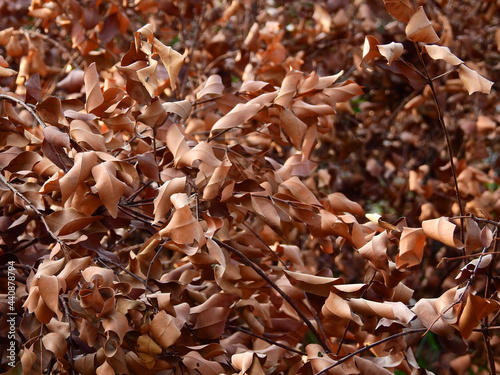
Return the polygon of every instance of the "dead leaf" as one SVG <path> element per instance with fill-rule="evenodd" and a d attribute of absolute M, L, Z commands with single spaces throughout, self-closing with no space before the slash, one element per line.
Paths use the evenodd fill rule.
<path fill-rule="evenodd" d="M 416 42 L 429 43 L 437 43 L 440 38 L 436 33 L 422 6 L 420 6 L 411 17 L 406 27 L 405 31 L 407 36 L 409 40 Z"/>

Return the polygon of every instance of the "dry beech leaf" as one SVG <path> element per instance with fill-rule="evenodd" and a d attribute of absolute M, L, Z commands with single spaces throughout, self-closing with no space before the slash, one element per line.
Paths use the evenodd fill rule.
<path fill-rule="evenodd" d="M 45 275 L 41 275 L 38 279 L 38 286 L 41 300 L 43 300 L 45 304 L 52 312 L 56 314 L 59 320 L 62 320 L 63 314 L 59 307 L 59 302 L 60 286 L 57 277 L 53 275 L 49 276 Z M 48 321 L 44 321 L 44 323 L 48 323 Z"/>
<path fill-rule="evenodd" d="M 120 345 L 123 340 L 125 335 L 128 330 L 129 325 L 126 317 L 124 314 L 117 311 L 113 311 L 110 315 L 103 319 L 102 324 L 104 328 L 104 332 L 112 331 L 112 332 L 116 333 L 119 339 Z"/>
<path fill-rule="evenodd" d="M 292 111 L 287 108 L 280 108 L 280 125 L 290 140 L 293 146 L 298 150 L 302 150 L 302 144 L 307 127 L 307 125 L 296 116 Z"/>
<path fill-rule="evenodd" d="M 239 375 L 253 375 L 264 374 L 262 367 L 266 360 L 266 356 L 260 353 L 250 351 L 244 353 L 240 353 L 232 355 L 231 360 L 232 364 L 238 369 L 241 370 Z"/>
<path fill-rule="evenodd" d="M 163 107 L 167 113 L 173 113 L 178 115 L 181 119 L 185 121 L 189 116 L 191 114 L 192 108 L 193 108 L 191 103 L 187 100 L 183 100 L 181 101 L 171 102 L 167 102 L 162 104 Z"/>
<path fill-rule="evenodd" d="M 459 77 L 469 94 L 476 92 L 480 92 L 486 94 L 490 93 L 493 82 L 485 78 L 480 75 L 475 71 L 469 68 L 465 64 L 459 65 L 458 71 Z"/>
<path fill-rule="evenodd" d="M 158 39 L 154 38 L 153 46 L 158 53 L 162 62 L 166 69 L 168 73 L 170 81 L 170 86 L 172 90 L 176 90 L 177 84 L 176 84 L 179 73 L 184 63 L 184 58 L 181 54 L 170 47 L 165 45 L 160 41 Z"/>
<path fill-rule="evenodd" d="M 461 65 L 463 61 L 457 57 L 450 51 L 448 47 L 436 45 L 424 45 L 422 48 L 422 52 L 426 52 L 432 59 L 436 60 L 440 59 L 445 61 L 449 64 L 453 66 Z"/>
<path fill-rule="evenodd" d="M 408 23 L 415 11 L 412 5 L 409 0 L 383 0 L 387 11 L 395 18 L 399 21 L 406 23 Z"/>
<path fill-rule="evenodd" d="M 302 72 L 294 70 L 290 70 L 286 75 L 283 81 L 280 89 L 278 94 L 274 100 L 274 103 L 283 107 L 287 108 L 291 103 L 293 99 L 296 94 L 299 83 L 303 76 Z"/>
<path fill-rule="evenodd" d="M 401 236 L 399 246 L 399 253 L 396 258 L 396 268 L 401 268 L 414 267 L 422 262 L 426 236 L 424 232 L 421 228 L 412 228 L 404 227 Z"/>
<path fill-rule="evenodd" d="M 444 217 L 441 217 L 437 219 L 427 220 L 422 223 L 422 228 L 426 236 L 433 239 L 441 242 L 447 246 L 454 247 L 460 249 L 465 246 L 455 237 L 455 231 L 457 230 L 457 226 Z"/>
<path fill-rule="evenodd" d="M 44 139 L 51 144 L 57 147 L 64 147 L 70 150 L 70 141 L 68 133 L 64 133 L 55 126 L 48 126 L 43 129 Z"/>
<path fill-rule="evenodd" d="M 148 64 L 146 67 L 137 70 L 137 76 L 139 80 L 143 85 L 149 94 L 152 99 L 156 96 L 156 91 L 158 88 L 159 82 L 158 84 L 157 69 L 158 62 L 150 57 L 148 57 Z"/>
<path fill-rule="evenodd" d="M 293 197 L 294 197 L 300 202 L 313 206 L 321 206 L 320 202 L 319 202 L 315 196 L 303 183 L 298 177 L 294 176 L 280 184 L 279 189 L 280 192 L 284 192 L 289 191 Z"/>
<path fill-rule="evenodd" d="M 368 243 L 358 250 L 358 251 L 364 258 L 368 259 L 375 269 L 389 274 L 389 266 L 387 252 L 387 247 L 388 235 L 386 231 L 385 231 L 373 237 Z"/>
<path fill-rule="evenodd" d="M 289 280 L 292 285 L 299 289 L 312 294 L 328 297 L 331 291 L 332 285 L 343 284 L 344 280 L 341 278 L 337 278 L 318 276 L 312 275 L 286 270 L 284 270 L 285 274 Z"/>
<path fill-rule="evenodd" d="M 96 182 L 95 186 L 100 199 L 103 204 L 108 210 L 112 217 L 116 218 L 118 214 L 118 205 L 127 187 L 127 185 L 116 177 L 116 169 L 113 163 L 109 161 L 93 166 L 91 172 Z"/>
<path fill-rule="evenodd" d="M 160 231 L 160 235 L 163 237 L 170 237 L 175 242 L 179 244 L 191 244 L 196 243 L 200 246 L 204 244 L 205 241 L 204 232 L 199 221 L 195 219 L 187 202 L 187 196 L 183 193 L 178 193 L 171 196 L 171 201 L 176 208 L 167 226 Z M 190 251 L 188 255 L 194 255 L 196 248 L 194 251 Z M 178 203 L 175 201 L 183 201 L 183 203 Z"/>
<path fill-rule="evenodd" d="M 209 76 L 206 82 L 203 83 L 201 88 L 196 94 L 196 98 L 197 100 L 201 99 L 204 95 L 217 96 L 221 96 L 223 92 L 224 88 L 221 77 L 216 74 Z"/>
<path fill-rule="evenodd" d="M 378 40 L 374 37 L 368 34 L 365 38 L 363 47 L 362 58 L 360 64 L 366 64 L 376 57 L 378 57 L 382 56 L 378 48 L 380 44 Z"/>
<path fill-rule="evenodd" d="M 222 164 L 216 167 L 205 188 L 203 192 L 203 199 L 215 199 L 219 194 L 220 190 L 222 186 L 225 181 L 229 171 L 232 165 L 229 160 L 225 159 Z"/>
<path fill-rule="evenodd" d="M 462 280 L 469 279 L 473 274 L 478 275 L 482 274 L 487 271 L 487 268 L 490 264 L 493 258 L 492 254 L 487 254 L 471 261 L 463 267 L 461 268 L 460 273 L 456 276 L 456 280 Z"/>
<path fill-rule="evenodd" d="M 334 75 L 321 77 L 314 71 L 305 77 L 303 77 L 298 86 L 297 91 L 297 95 L 303 95 L 313 93 L 313 92 L 322 90 L 334 84 L 342 75 L 345 71 L 341 71 Z"/>
<path fill-rule="evenodd" d="M 88 113 L 93 113 L 94 109 L 98 108 L 104 101 L 104 97 L 100 87 L 99 77 L 95 63 L 91 63 L 86 70 L 84 76 L 85 89 L 86 97 L 86 103 L 85 108 Z"/>
<path fill-rule="evenodd" d="M 67 350 L 67 345 L 66 341 L 64 337 L 58 333 L 53 332 L 49 332 L 42 337 L 42 342 L 44 347 L 48 350 L 53 353 L 56 358 L 62 357 L 66 354 Z"/>
<path fill-rule="evenodd" d="M 215 168 L 220 166 L 222 162 L 214 155 L 213 149 L 211 145 L 205 141 L 202 141 L 179 158 L 177 165 L 178 169 L 187 166 L 196 167 L 195 162 L 199 161 L 200 164 L 210 166 Z"/>
<path fill-rule="evenodd" d="M 91 216 L 78 211 L 71 207 L 70 207 L 55 212 L 45 217 L 48 225 L 52 232 L 59 236 L 62 236 L 70 234 L 82 229 L 94 222 L 102 218 L 103 217 L 97 216 Z"/>
<path fill-rule="evenodd" d="M 171 196 L 176 193 L 181 193 L 185 190 L 186 182 L 186 177 L 179 177 L 165 182 L 158 190 L 158 194 L 153 203 L 154 205 L 154 212 L 155 216 L 154 223 L 157 223 L 165 219 L 168 213 L 172 207 L 172 203 L 170 199 Z"/>
<path fill-rule="evenodd" d="M 211 375 L 218 375 L 224 373 L 224 369 L 220 363 L 213 361 L 207 360 L 201 356 L 201 354 L 196 351 L 191 351 L 183 356 L 182 361 L 183 365 L 188 369 L 193 371 L 188 371 L 191 373 L 197 373 Z"/>
<path fill-rule="evenodd" d="M 360 204 L 349 199 L 343 194 L 339 192 L 328 194 L 328 198 L 326 202 L 324 202 L 325 208 L 335 214 L 341 214 L 347 212 L 361 216 L 365 215 L 364 211 Z"/>
<path fill-rule="evenodd" d="M 486 317 L 490 314 L 499 310 L 500 308 L 500 303 L 492 299 L 485 299 L 479 296 L 473 294 L 469 294 L 464 308 L 460 316 L 458 323 L 458 329 L 464 338 L 464 339 L 468 339 L 472 333 L 474 328 Z"/>
<path fill-rule="evenodd" d="M 87 150 L 92 150 L 104 152 L 107 152 L 105 140 L 102 134 L 98 133 L 92 129 L 90 125 L 85 122 L 77 119 L 70 122 L 70 136 Z"/>
<path fill-rule="evenodd" d="M 159 311 L 154 317 L 150 326 L 151 330 L 151 334 L 154 340 L 160 344 L 165 350 L 175 343 L 181 335 L 180 331 L 174 323 L 173 317 L 164 311 Z"/>
<path fill-rule="evenodd" d="M 92 151 L 88 152 L 81 152 L 76 154 L 73 167 L 59 180 L 63 203 L 67 201 L 72 194 L 76 191 L 78 185 L 83 184 L 91 175 L 91 170 L 98 162 L 98 158 L 96 153 Z"/>
<path fill-rule="evenodd" d="M 409 40 L 416 42 L 429 43 L 427 44 L 437 43 L 440 38 L 436 33 L 430 21 L 425 13 L 424 9 L 420 6 L 412 16 L 407 25 L 405 31 L 407 36 Z"/>
<path fill-rule="evenodd" d="M 359 316 L 352 311 L 348 301 L 336 294 L 331 292 L 325 302 L 323 306 L 321 311 L 324 316 L 329 319 L 341 318 L 350 320 L 361 326 L 363 325 L 363 322 Z"/>
<path fill-rule="evenodd" d="M 400 43 L 391 42 L 390 44 L 381 45 L 377 45 L 377 48 L 381 55 L 386 58 L 388 66 L 389 65 L 391 65 L 393 61 L 399 58 L 400 58 L 404 51 L 404 46 Z"/>
<path fill-rule="evenodd" d="M 174 156 L 175 165 L 177 165 L 181 157 L 190 150 L 190 148 L 187 143 L 182 133 L 177 125 L 173 124 L 168 128 L 167 134 L 166 143 L 169 150 Z"/>

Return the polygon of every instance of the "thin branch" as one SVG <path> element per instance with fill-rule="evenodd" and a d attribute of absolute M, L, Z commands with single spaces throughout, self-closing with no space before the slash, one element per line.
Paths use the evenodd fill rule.
<path fill-rule="evenodd" d="M 39 218 L 49 235 L 53 238 L 56 243 L 60 245 L 63 250 L 66 249 L 66 244 L 61 240 L 59 238 L 50 228 L 47 223 L 43 214 L 35 207 L 31 201 L 30 201 L 9 182 L 7 180 L 0 172 L 0 182 L 10 189 L 14 195 L 18 196 L 22 200 L 32 209 Z"/>
<path fill-rule="evenodd" d="M 372 348 L 382 344 L 410 334 L 425 332 L 427 328 L 419 328 L 415 329 L 411 329 L 389 336 L 383 339 L 371 344 L 364 347 L 356 351 L 345 356 L 335 363 L 320 371 L 313 375 L 318 375 L 323 374 L 327 372 L 331 369 L 337 366 L 351 358 L 365 351 L 372 349 Z"/>
<path fill-rule="evenodd" d="M 425 72 L 425 78 L 431 90 L 433 98 L 438 115 L 438 120 L 442 129 L 446 141 L 448 156 L 449 156 L 451 169 L 456 192 L 457 202 L 459 206 L 460 216 L 463 217 L 464 215 L 464 211 L 459 189 L 457 177 L 455 164 L 453 158 L 453 153 L 451 145 L 450 137 L 443 119 L 443 115 L 438 100 L 436 92 L 433 81 L 430 77 L 427 67 L 423 59 L 422 53 L 420 48 L 417 42 L 414 42 L 415 48 Z M 461 242 L 465 244 L 464 220 L 463 218 L 460 219 Z M 463 251 L 465 256 L 465 248 Z"/>
<path fill-rule="evenodd" d="M 227 250 L 236 255 L 241 259 L 244 264 L 250 267 L 260 276 L 274 289 L 278 292 L 281 296 L 297 313 L 317 339 L 320 344 L 325 350 L 326 352 L 330 353 L 330 349 L 328 345 L 324 341 L 324 340 L 316 329 L 309 320 L 290 297 L 273 281 L 253 262 L 240 251 L 237 249 L 213 237 L 214 242 L 216 242 L 219 246 L 223 247 Z"/>
<path fill-rule="evenodd" d="M 226 328 L 242 332 L 256 338 L 263 340 L 272 345 L 276 345 L 277 346 L 285 349 L 291 352 L 298 354 L 302 356 L 306 354 L 305 353 L 298 350 L 285 345 L 260 335 L 254 333 L 245 329 L 238 327 L 239 326 L 226 325 Z"/>
<path fill-rule="evenodd" d="M 16 103 L 24 107 L 37 121 L 42 128 L 44 128 L 47 126 L 43 121 L 36 113 L 34 109 L 28 104 L 24 102 L 24 101 L 12 96 L 5 94 L 1 94 L 0 92 L 0 99 L 3 99 L 11 101 Z"/>

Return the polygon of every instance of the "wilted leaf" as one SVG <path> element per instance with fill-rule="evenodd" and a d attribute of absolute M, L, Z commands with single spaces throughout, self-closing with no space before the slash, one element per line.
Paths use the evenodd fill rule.
<path fill-rule="evenodd" d="M 162 104 L 162 105 L 166 112 L 170 113 L 174 113 L 178 115 L 182 120 L 186 120 L 188 118 L 191 113 L 192 109 L 192 107 L 191 103 L 187 100 L 181 100 L 183 101 L 171 102 L 167 102 Z"/>
<path fill-rule="evenodd" d="M 392 42 L 389 44 L 381 45 L 377 45 L 378 50 L 382 56 L 386 58 L 388 66 L 389 65 L 391 65 L 393 61 L 399 58 L 402 54 L 404 50 L 403 44 L 399 43 Z"/>
<path fill-rule="evenodd" d="M 425 13 L 424 9 L 420 6 L 412 16 L 407 25 L 405 31 L 408 38 L 412 41 L 426 43 L 434 43 L 438 42 L 440 38 L 436 33 L 430 21 Z"/>
<path fill-rule="evenodd" d="M 441 242 L 447 246 L 458 248 L 463 248 L 464 245 L 455 237 L 455 231 L 458 230 L 457 226 L 449 221 L 447 218 L 441 217 L 437 219 L 427 220 L 422 223 L 422 228 L 426 236 L 433 239 L 437 240 Z"/>
<path fill-rule="evenodd" d="M 172 345 L 174 344 L 181 335 L 181 333 L 173 322 L 173 318 L 164 311 L 162 310 L 155 315 L 152 321 L 151 326 L 151 334 L 155 341 L 159 343 L 164 349 L 168 349 Z"/>
<path fill-rule="evenodd" d="M 338 278 L 318 276 L 285 270 L 285 274 L 289 280 L 291 284 L 299 289 L 309 293 L 318 295 L 328 297 L 330 293 L 332 285 L 344 284 L 344 280 L 342 278 Z"/>
<path fill-rule="evenodd" d="M 154 204 L 155 223 L 159 222 L 164 219 L 172 207 L 172 203 L 170 199 L 175 193 L 181 193 L 185 190 L 186 182 L 186 177 L 178 177 L 166 182 L 159 188 L 158 195 L 153 202 Z"/>
<path fill-rule="evenodd" d="M 413 6 L 409 0 L 384 0 L 384 2 L 386 9 L 393 17 L 402 22 L 407 23 L 411 20 L 410 19 L 415 12 Z"/>
<path fill-rule="evenodd" d="M 432 59 L 436 60 L 440 59 L 445 61 L 449 64 L 455 66 L 459 65 L 463 63 L 463 61 L 457 57 L 450 51 L 448 47 L 436 45 L 424 45 L 422 48 L 422 52 L 426 52 Z"/>
<path fill-rule="evenodd" d="M 458 321 L 458 328 L 464 339 L 468 339 L 472 333 L 474 328 L 479 324 L 479 322 L 490 314 L 500 309 L 500 304 L 496 301 L 492 299 L 485 299 L 479 296 L 473 294 L 469 294 L 467 301 Z"/>
<path fill-rule="evenodd" d="M 57 235 L 62 236 L 70 234 L 84 228 L 90 224 L 98 220 L 103 217 L 97 216 L 91 216 L 78 211 L 71 207 L 69 208 L 65 208 L 59 211 L 57 211 L 45 217 L 49 228 Z"/>
<path fill-rule="evenodd" d="M 283 81 L 280 89 L 278 94 L 274 100 L 274 103 L 283 107 L 288 108 L 297 91 L 298 84 L 303 76 L 302 72 L 294 70 L 290 70 L 286 75 Z"/>
<path fill-rule="evenodd" d="M 196 94 L 196 99 L 200 99 L 201 98 L 205 95 L 213 95 L 218 96 L 222 95 L 224 88 L 221 77 L 218 75 L 214 74 L 214 75 L 209 76 L 206 82 L 204 82 L 202 87 Z"/>
<path fill-rule="evenodd" d="M 116 219 L 118 212 L 118 205 L 127 187 L 125 183 L 119 180 L 116 176 L 116 169 L 113 163 L 109 161 L 95 165 L 92 169 L 92 175 L 96 182 L 96 188 L 100 199 L 103 204 L 108 210 L 112 217 Z"/>
<path fill-rule="evenodd" d="M 412 267 L 419 264 L 422 260 L 425 243 L 426 236 L 424 232 L 421 228 L 412 228 L 404 227 L 401 235 L 399 247 L 400 247 L 399 253 L 396 258 L 396 265 L 398 269 L 404 267 Z"/>
<path fill-rule="evenodd" d="M 178 75 L 183 65 L 184 61 L 184 57 L 179 53 L 168 46 L 165 46 L 162 42 L 155 38 L 154 39 L 153 46 L 158 53 L 164 65 L 167 70 L 170 80 L 170 86 L 172 90 L 176 90 L 176 83 Z"/>
<path fill-rule="evenodd" d="M 91 63 L 86 70 L 84 76 L 85 89 L 86 97 L 86 112 L 91 113 L 104 102 L 104 97 L 101 90 L 99 81 L 99 77 L 95 63 Z"/>
<path fill-rule="evenodd" d="M 460 64 L 458 71 L 459 77 L 469 94 L 471 94 L 475 92 L 479 92 L 483 93 L 488 94 L 490 93 L 493 82 L 488 80 L 480 75 L 475 71 L 469 68 L 464 64 Z"/>

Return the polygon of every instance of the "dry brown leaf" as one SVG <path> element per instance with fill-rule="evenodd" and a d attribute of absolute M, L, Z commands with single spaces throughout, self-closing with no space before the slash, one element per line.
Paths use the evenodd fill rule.
<path fill-rule="evenodd" d="M 307 127 L 307 125 L 298 118 L 292 111 L 287 108 L 280 108 L 280 116 L 281 126 L 285 133 L 288 137 L 294 147 L 298 150 L 302 150 L 302 144 Z"/>
<path fill-rule="evenodd" d="M 127 187 L 127 185 L 116 177 L 116 169 L 113 162 L 108 161 L 95 165 L 91 170 L 93 178 L 96 182 L 95 186 L 100 199 L 103 204 L 107 209 L 113 218 L 116 218 L 118 214 L 118 205 Z"/>
<path fill-rule="evenodd" d="M 420 264 L 423 258 L 423 253 L 425 244 L 426 236 L 424 232 L 421 228 L 412 228 L 404 227 L 401 236 L 399 246 L 399 253 L 396 258 L 396 268 L 403 268 L 412 267 Z"/>
<path fill-rule="evenodd" d="M 94 222 L 102 218 L 103 217 L 97 216 L 93 216 L 82 213 L 71 207 L 69 208 L 65 208 L 48 215 L 45 219 L 48 225 L 52 232 L 59 236 L 64 236 L 75 232 L 84 228 Z"/>
<path fill-rule="evenodd" d="M 196 97 L 197 100 L 201 99 L 204 95 L 217 96 L 221 96 L 223 92 L 224 88 L 221 77 L 216 74 L 209 76 L 207 80 L 202 84 L 201 88 L 197 88 Z"/>
<path fill-rule="evenodd" d="M 191 351 L 183 356 L 182 364 L 187 367 L 185 368 L 191 369 L 193 373 L 196 372 L 203 374 L 212 375 L 218 375 L 225 372 L 221 364 L 217 362 L 207 360 L 200 355 L 197 351 Z"/>
<path fill-rule="evenodd" d="M 178 177 L 165 182 L 158 190 L 158 194 L 153 203 L 154 205 L 154 214 L 155 216 L 154 223 L 157 223 L 165 219 L 168 213 L 172 207 L 172 203 L 170 199 L 171 196 L 176 193 L 180 193 L 185 190 L 186 182 L 186 177 Z"/>
<path fill-rule="evenodd" d="M 88 113 L 92 113 L 97 108 L 104 102 L 104 97 L 100 87 L 99 78 L 99 73 L 98 75 L 96 64 L 92 63 L 85 71 L 84 78 L 86 98 L 86 103 L 85 108 Z"/>
<path fill-rule="evenodd" d="M 173 113 L 178 115 L 181 119 L 185 121 L 189 116 L 191 113 L 193 107 L 192 107 L 191 103 L 187 100 L 183 100 L 181 101 L 171 102 L 167 102 L 162 104 L 163 107 L 167 113 Z"/>
<path fill-rule="evenodd" d="M 56 358 L 62 357 L 66 354 L 67 350 L 67 344 L 65 338 L 58 333 L 53 332 L 49 332 L 42 337 L 42 342 L 44 347 L 48 350 L 53 353 Z"/>
<path fill-rule="evenodd" d="M 389 65 L 391 65 L 393 61 L 399 58 L 400 58 L 404 51 L 404 46 L 400 43 L 391 42 L 390 44 L 378 45 L 377 44 L 377 48 L 381 55 L 386 58 L 388 66 Z"/>
<path fill-rule="evenodd" d="M 154 48 L 158 53 L 163 64 L 167 70 L 170 80 L 170 86 L 172 90 L 176 90 L 177 84 L 177 79 L 180 71 L 184 63 L 184 57 L 179 53 L 170 47 L 165 45 L 160 41 L 155 38 L 153 44 Z"/>
<path fill-rule="evenodd" d="M 433 239 L 437 240 L 441 242 L 447 246 L 454 247 L 460 249 L 464 247 L 464 246 L 456 237 L 455 233 L 458 229 L 456 225 L 452 223 L 445 217 L 441 217 L 437 219 L 427 220 L 422 223 L 422 228 L 426 236 Z"/>
<path fill-rule="evenodd" d="M 420 6 L 411 17 L 405 29 L 406 34 L 409 40 L 416 42 L 429 43 L 437 43 L 440 38 L 436 33 L 430 21 L 425 13 L 424 9 Z"/>
<path fill-rule="evenodd" d="M 72 194 L 77 190 L 77 186 L 85 182 L 91 175 L 91 170 L 98 162 L 97 154 L 93 151 L 81 152 L 75 155 L 74 164 L 72 168 L 59 180 L 63 203 L 67 201 Z"/>
<path fill-rule="evenodd" d="M 160 231 L 160 235 L 163 237 L 169 237 L 178 244 L 191 244 L 196 243 L 200 246 L 204 244 L 205 241 L 204 232 L 198 220 L 195 219 L 187 202 L 187 195 L 183 193 L 172 194 L 171 199 L 172 203 L 176 208 L 167 226 Z M 188 255 L 194 255 L 191 251 Z"/>
<path fill-rule="evenodd" d="M 476 92 L 480 92 L 486 94 L 490 93 L 493 82 L 485 78 L 480 75 L 475 71 L 469 68 L 464 64 L 460 64 L 458 71 L 459 77 L 469 94 Z"/>
<path fill-rule="evenodd" d="M 415 11 L 413 6 L 409 0 L 384 0 L 384 2 L 386 9 L 393 17 L 402 22 L 407 23 L 409 22 L 411 18 Z"/>
<path fill-rule="evenodd" d="M 445 61 L 449 64 L 453 66 L 457 66 L 463 63 L 463 61 L 457 57 L 450 51 L 448 47 L 436 45 L 424 45 L 422 48 L 422 52 L 426 52 L 432 59 L 436 60 L 440 59 Z"/>
<path fill-rule="evenodd" d="M 298 85 L 301 80 L 303 76 L 302 72 L 294 70 L 290 70 L 286 75 L 283 81 L 280 89 L 278 94 L 274 100 L 274 103 L 283 107 L 288 108 L 297 92 Z"/>
<path fill-rule="evenodd" d="M 333 284 L 334 285 L 343 284 L 344 282 L 343 278 L 338 278 L 318 276 L 301 273 L 287 270 L 284 270 L 285 274 L 289 280 L 292 285 L 299 289 L 312 294 L 328 297 L 330 293 Z"/>
<path fill-rule="evenodd" d="M 150 326 L 151 334 L 155 341 L 159 343 L 165 350 L 174 344 L 181 335 L 180 331 L 174 323 L 173 317 L 162 310 L 155 315 Z"/>
<path fill-rule="evenodd" d="M 500 303 L 492 299 L 486 299 L 473 294 L 469 294 L 464 308 L 459 318 L 458 325 L 458 329 L 464 338 L 464 339 L 468 339 L 472 333 L 474 328 L 486 317 L 490 314 L 499 310 L 500 308 Z"/>

